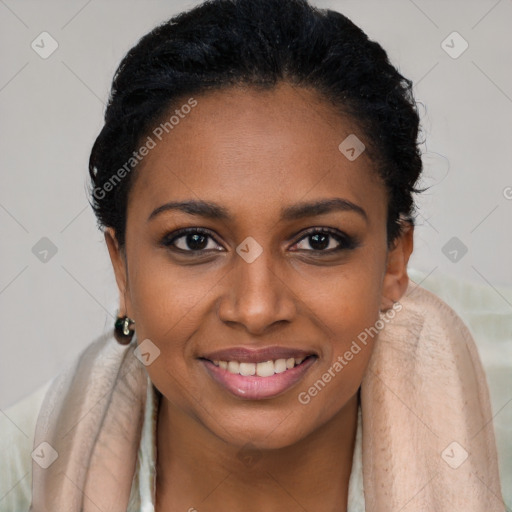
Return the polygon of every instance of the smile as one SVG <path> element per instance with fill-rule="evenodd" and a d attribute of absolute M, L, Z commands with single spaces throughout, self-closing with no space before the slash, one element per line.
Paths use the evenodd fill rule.
<path fill-rule="evenodd" d="M 305 358 L 302 357 L 297 359 L 293 358 L 272 360 L 256 363 L 247 362 L 214 360 L 213 364 L 233 374 L 238 374 L 244 376 L 251 376 L 256 375 L 260 377 L 270 377 L 275 374 L 282 373 L 302 363 Z"/>
<path fill-rule="evenodd" d="M 216 360 L 200 359 L 210 377 L 225 390 L 237 397 L 249 400 L 258 400 L 274 398 L 288 391 L 304 378 L 309 369 L 318 358 L 315 354 L 304 357 L 271 359 L 259 362 L 248 362 L 233 360 Z"/>

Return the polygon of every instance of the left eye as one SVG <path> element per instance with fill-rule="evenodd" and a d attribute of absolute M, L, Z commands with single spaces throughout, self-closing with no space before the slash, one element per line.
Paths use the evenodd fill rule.
<path fill-rule="evenodd" d="M 305 234 L 294 247 L 304 251 L 304 247 L 300 247 L 301 244 L 308 245 L 316 252 L 332 252 L 344 249 L 349 249 L 352 245 L 351 239 L 345 235 L 323 228 L 318 228 Z"/>

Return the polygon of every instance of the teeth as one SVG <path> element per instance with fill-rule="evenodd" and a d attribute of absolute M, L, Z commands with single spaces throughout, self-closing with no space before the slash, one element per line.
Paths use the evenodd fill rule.
<path fill-rule="evenodd" d="M 240 363 L 236 361 L 230 361 L 229 360 L 227 369 L 230 373 L 237 374 L 239 373 L 239 369 Z"/>
<path fill-rule="evenodd" d="M 239 364 L 239 371 L 240 375 L 246 376 L 250 376 L 255 374 L 256 372 L 256 364 L 254 363 L 247 363 L 243 362 Z"/>
<path fill-rule="evenodd" d="M 231 373 L 246 376 L 252 376 L 256 375 L 262 377 L 269 377 L 277 373 L 281 373 L 302 363 L 305 358 L 303 357 L 297 359 L 293 358 L 273 360 L 269 360 L 264 362 L 252 363 L 232 361 L 213 360 L 214 365 L 226 370 Z"/>
<path fill-rule="evenodd" d="M 266 377 L 271 376 L 275 373 L 274 368 L 274 362 L 270 360 L 269 361 L 258 363 L 256 366 L 256 374 L 261 377 Z"/>
<path fill-rule="evenodd" d="M 274 369 L 275 373 L 281 373 L 287 370 L 286 360 L 284 359 L 278 359 L 274 364 Z"/>

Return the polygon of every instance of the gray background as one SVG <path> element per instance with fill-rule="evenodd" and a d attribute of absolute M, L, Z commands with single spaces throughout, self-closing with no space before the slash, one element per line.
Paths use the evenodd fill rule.
<path fill-rule="evenodd" d="M 0 237 L 0 409 L 5 408 L 45 383 L 99 334 L 112 326 L 117 306 L 117 291 L 102 234 L 98 231 L 86 197 L 87 160 L 91 146 L 102 125 L 102 117 L 112 76 L 122 56 L 143 34 L 178 11 L 198 3 L 175 1 L 40 1 L 0 0 L 0 41 L 2 49 L 0 76 Z M 511 234 L 512 206 L 512 135 L 511 0 L 447 1 L 358 1 L 313 1 L 317 6 L 337 9 L 363 28 L 371 38 L 380 42 L 403 74 L 413 80 L 423 125 L 425 176 L 421 184 L 433 187 L 419 198 L 420 213 L 415 235 L 415 249 L 410 266 L 429 275 L 445 273 L 494 288 L 512 285 L 512 239 Z M 58 42 L 58 49 L 45 60 L 30 45 L 45 30 Z M 470 45 L 457 59 L 449 55 L 440 44 L 456 30 Z M 447 39 L 453 53 L 462 48 L 459 38 Z M 57 249 L 43 257 L 47 241 L 39 242 L 45 236 Z M 463 247 L 469 251 L 461 258 Z"/>

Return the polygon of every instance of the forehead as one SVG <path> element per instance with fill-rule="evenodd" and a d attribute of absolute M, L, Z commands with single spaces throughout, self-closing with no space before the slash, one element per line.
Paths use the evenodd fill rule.
<path fill-rule="evenodd" d="M 211 200 L 224 205 L 232 212 L 245 207 L 261 214 L 280 211 L 285 204 L 322 197 L 342 197 L 357 204 L 365 204 L 370 214 L 381 215 L 385 208 L 385 190 L 366 151 L 354 160 L 350 160 L 338 147 L 349 136 L 365 141 L 365 136 L 353 121 L 339 114 L 334 107 L 320 98 L 314 91 L 282 84 L 271 90 L 259 90 L 252 88 L 232 88 L 195 96 L 196 106 L 176 112 L 188 99 L 175 105 L 163 119 L 162 123 L 168 122 L 175 113 L 171 130 L 167 124 L 167 131 L 157 126 L 149 133 L 155 144 L 137 168 L 128 209 L 136 205 L 138 211 L 147 216 L 157 207 L 172 200 L 193 199 Z"/>

